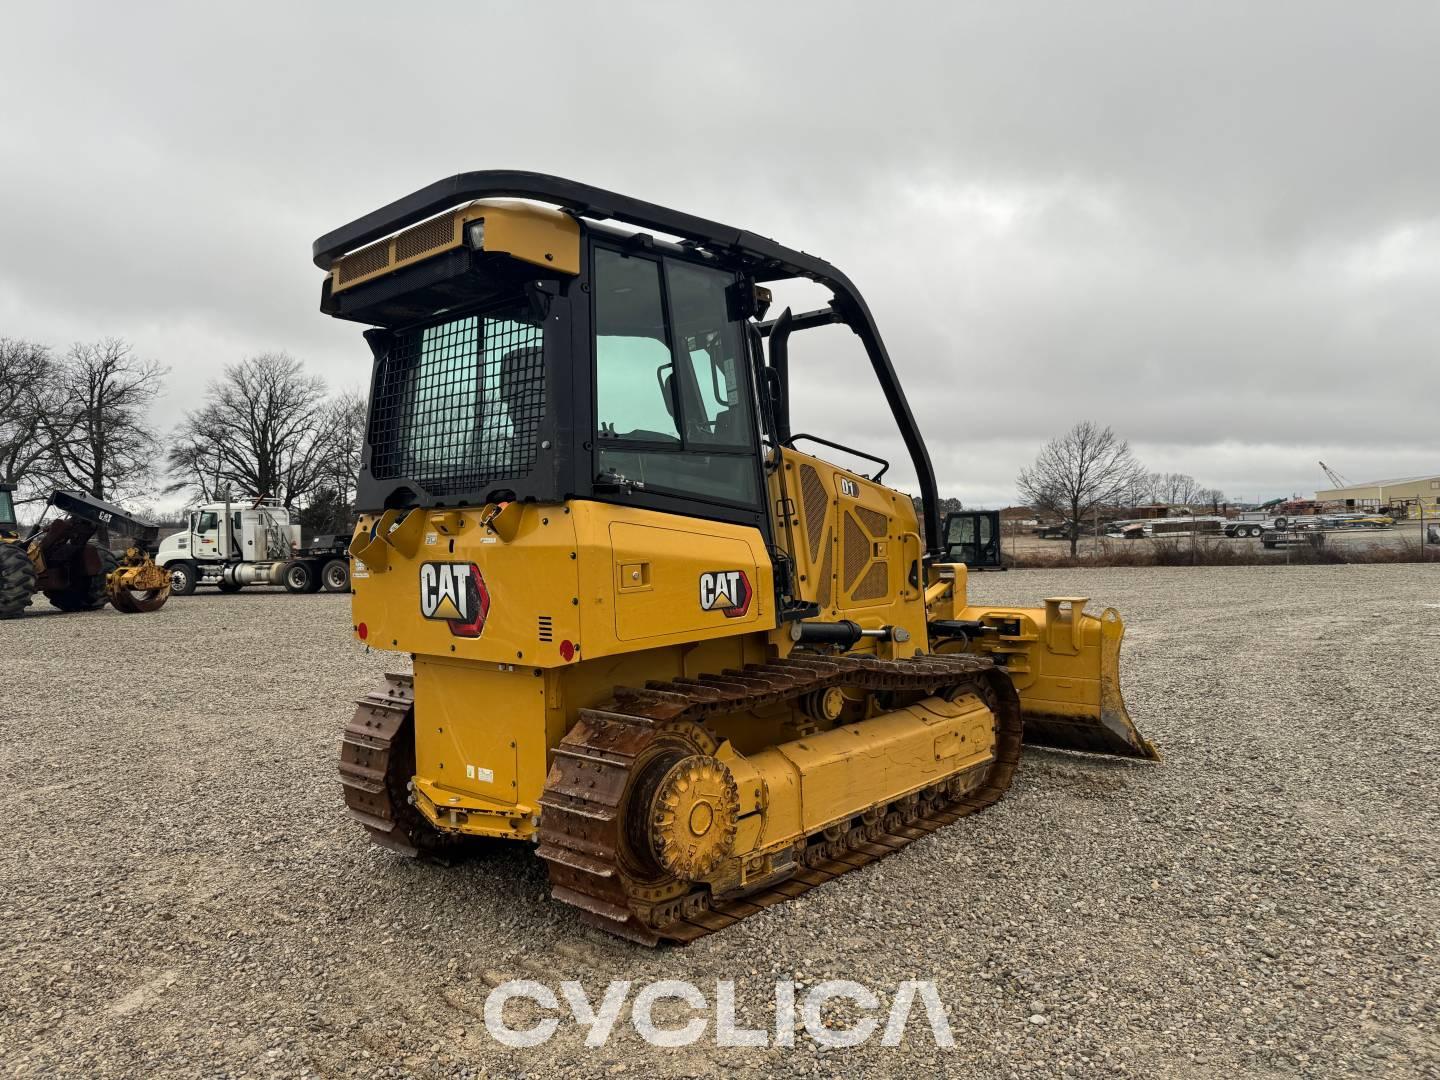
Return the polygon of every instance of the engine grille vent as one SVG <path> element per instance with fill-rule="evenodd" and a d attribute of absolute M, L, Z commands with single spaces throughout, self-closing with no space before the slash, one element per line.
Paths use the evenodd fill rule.
<path fill-rule="evenodd" d="M 549 616 L 538 616 L 538 640 L 543 643 L 547 643 L 553 641 L 553 618 Z"/>
<path fill-rule="evenodd" d="M 418 224 L 389 238 L 379 241 L 343 257 L 334 263 L 335 287 L 342 288 L 424 257 L 458 246 L 461 241 L 459 230 L 464 213 L 463 209 Z"/>
<path fill-rule="evenodd" d="M 884 539 L 888 533 L 889 519 L 885 514 L 864 507 L 856 506 L 854 511 L 872 535 L 877 538 Z"/>
<path fill-rule="evenodd" d="M 844 565 L 844 585 L 846 590 L 850 590 L 870 559 L 871 555 L 870 541 L 854 517 L 845 512 L 843 549 Z"/>
<path fill-rule="evenodd" d="M 818 558 L 826 513 L 829 501 L 817 470 L 808 464 L 802 464 L 800 468 L 801 493 L 805 519 L 805 532 L 810 551 L 810 557 L 812 562 Z"/>
<path fill-rule="evenodd" d="M 853 592 L 851 597 L 855 600 L 870 600 L 882 598 L 888 593 L 888 574 L 889 564 L 885 561 L 878 561 L 872 565 Z"/>

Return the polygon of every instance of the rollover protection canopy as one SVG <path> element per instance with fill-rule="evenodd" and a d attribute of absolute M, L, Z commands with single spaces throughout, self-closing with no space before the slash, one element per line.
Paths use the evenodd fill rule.
<path fill-rule="evenodd" d="M 431 184 L 324 235 L 313 243 L 314 265 L 328 272 L 339 257 L 468 200 L 502 197 L 531 199 L 559 206 L 582 218 L 616 221 L 673 235 L 705 248 L 723 262 L 761 282 L 803 277 L 824 285 L 833 293 L 832 307 L 861 340 L 904 441 L 919 483 L 930 555 L 944 557 L 936 478 L 926 447 L 868 305 L 848 277 L 826 261 L 745 230 L 596 187 L 545 174 L 510 170 L 486 170 L 462 173 Z"/>

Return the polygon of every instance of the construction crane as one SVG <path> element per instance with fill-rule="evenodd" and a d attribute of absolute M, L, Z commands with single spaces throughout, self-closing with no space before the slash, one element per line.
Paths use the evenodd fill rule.
<path fill-rule="evenodd" d="M 1349 482 L 1343 477 L 1335 471 L 1326 465 L 1323 461 L 1319 461 L 1319 465 L 1329 481 L 1334 488 L 1342 488 L 1350 486 Z"/>

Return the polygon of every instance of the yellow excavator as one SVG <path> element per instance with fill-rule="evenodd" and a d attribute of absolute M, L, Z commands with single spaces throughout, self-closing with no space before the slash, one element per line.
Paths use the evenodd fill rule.
<path fill-rule="evenodd" d="M 393 675 L 361 702 L 342 739 L 340 771 L 348 809 L 375 841 L 405 854 L 435 856 L 473 837 L 537 843 L 556 897 L 602 928 L 643 943 L 688 942 L 866 864 L 1001 798 L 1018 764 L 1022 742 L 1153 759 L 1157 753 L 1129 719 L 1118 685 L 1122 619 L 1076 595 L 1050 598 L 1039 608 L 969 604 L 966 565 L 947 552 L 933 466 L 873 317 L 855 286 L 827 262 L 743 230 L 561 178 L 525 172 L 483 171 L 455 175 L 372 212 L 314 242 L 324 314 L 363 324 L 374 364 L 353 556 L 353 630 L 359 642 L 412 656 L 414 673 Z M 864 451 L 790 429 L 789 342 L 794 333 L 839 322 L 858 335 L 908 452 L 924 508 L 882 482 L 888 464 Z M 767 319 L 771 283 L 803 277 L 831 291 L 828 307 Z M 875 466 L 840 468 L 822 453 Z"/>

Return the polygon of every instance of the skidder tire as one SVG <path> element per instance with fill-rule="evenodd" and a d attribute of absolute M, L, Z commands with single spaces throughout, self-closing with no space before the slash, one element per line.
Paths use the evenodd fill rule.
<path fill-rule="evenodd" d="M 0 542 L 0 619 L 19 617 L 32 602 L 32 596 L 36 588 L 36 573 L 25 548 L 17 543 Z"/>
<path fill-rule="evenodd" d="M 95 552 L 101 568 L 99 573 L 89 576 L 83 575 L 83 564 L 84 554 L 78 555 L 71 565 L 71 586 L 63 590 L 47 590 L 45 594 L 53 606 L 69 612 L 101 609 L 108 602 L 107 581 L 109 575 L 119 567 L 119 557 L 107 548 L 90 541 L 86 547 Z"/>

